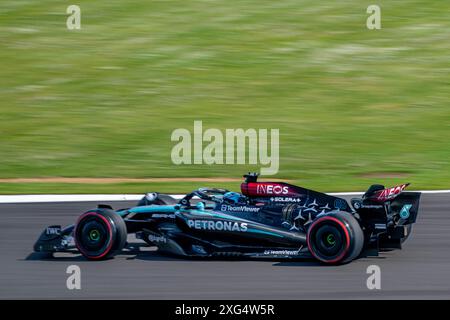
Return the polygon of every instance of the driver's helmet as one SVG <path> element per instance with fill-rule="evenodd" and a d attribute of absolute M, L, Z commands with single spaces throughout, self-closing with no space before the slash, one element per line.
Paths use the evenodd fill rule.
<path fill-rule="evenodd" d="M 246 197 L 239 193 L 235 192 L 226 192 L 223 196 L 223 198 L 222 198 L 224 202 L 230 204 L 234 204 L 245 203 L 246 201 Z"/>

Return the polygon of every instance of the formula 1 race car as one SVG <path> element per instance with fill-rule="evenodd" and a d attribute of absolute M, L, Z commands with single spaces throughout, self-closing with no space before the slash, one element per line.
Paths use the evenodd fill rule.
<path fill-rule="evenodd" d="M 406 184 L 387 189 L 381 185 L 372 185 L 362 197 L 353 199 L 349 203 L 344 199 L 285 183 L 257 181 L 257 174 L 247 174 L 241 186 L 241 194 L 222 189 L 200 188 L 178 200 L 171 196 L 157 193 L 147 193 L 135 207 L 117 210 L 107 205 L 101 205 L 82 214 L 75 224 L 62 228 L 54 225 L 46 228 L 33 247 L 36 252 L 78 252 L 88 259 L 95 260 L 110 258 L 127 247 L 127 234 L 134 234 L 150 246 L 155 246 L 162 252 L 187 257 L 210 257 L 265 258 L 277 259 L 286 258 L 314 258 L 324 263 L 331 264 L 345 263 L 355 259 L 365 251 L 377 256 L 381 250 L 400 249 L 411 232 L 411 225 L 416 221 L 421 193 L 404 191 Z"/>

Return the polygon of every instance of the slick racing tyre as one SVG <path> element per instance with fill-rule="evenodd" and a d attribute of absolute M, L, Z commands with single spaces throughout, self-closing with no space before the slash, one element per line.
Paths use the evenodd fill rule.
<path fill-rule="evenodd" d="M 99 209 L 95 210 L 89 211 L 79 217 L 74 229 L 74 238 L 76 246 L 83 256 L 90 260 L 100 260 L 110 258 L 122 250 L 125 245 L 127 237 L 127 230 L 124 220 L 117 214 L 114 211 L 106 209 Z"/>
<path fill-rule="evenodd" d="M 312 223 L 307 233 L 307 243 L 309 250 L 314 257 L 322 262 L 329 264 L 337 264 L 349 262 L 358 257 L 362 250 L 364 243 L 364 234 L 357 220 L 350 213 L 344 212 L 334 212 L 326 215 L 318 216 Z"/>

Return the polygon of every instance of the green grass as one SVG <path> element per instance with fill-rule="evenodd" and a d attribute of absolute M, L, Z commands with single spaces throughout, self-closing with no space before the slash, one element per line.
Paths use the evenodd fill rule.
<path fill-rule="evenodd" d="M 305 186 L 327 191 L 362 190 L 371 182 L 390 184 L 406 180 L 413 183 L 414 189 L 450 188 L 450 2 L 445 0 L 375 1 L 382 7 L 382 30 L 371 31 L 366 28 L 366 7 L 374 1 L 253 0 L 225 1 L 202 1 L 80 0 L 76 2 L 82 9 L 82 31 L 66 30 L 66 8 L 70 3 L 58 0 L 2 0 L 0 6 L 0 178 L 29 177 L 238 177 L 244 172 L 259 169 L 249 165 L 173 165 L 170 158 L 172 131 L 177 128 L 192 129 L 194 120 L 202 120 L 204 128 L 278 128 L 280 132 L 280 170 L 277 178 L 293 179 Z M 95 192 L 143 192 L 147 189 L 180 192 L 193 188 L 189 183 L 119 184 L 115 185 L 7 184 L 0 182 L 0 193 Z M 403 178 L 365 178 L 366 173 L 403 173 Z"/>

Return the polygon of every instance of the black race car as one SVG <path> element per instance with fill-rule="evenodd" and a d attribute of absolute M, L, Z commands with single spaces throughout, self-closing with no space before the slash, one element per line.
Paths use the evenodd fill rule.
<path fill-rule="evenodd" d="M 372 185 L 362 197 L 351 200 L 351 205 L 344 199 L 285 183 L 257 181 L 257 174 L 247 174 L 241 186 L 241 194 L 222 189 L 200 188 L 178 200 L 168 195 L 148 192 L 135 207 L 116 210 L 107 205 L 101 205 L 82 214 L 75 224 L 62 228 L 54 225 L 46 228 L 34 245 L 35 252 L 78 252 L 88 259 L 95 260 L 110 258 L 132 244 L 127 244 L 127 235 L 133 233 L 150 246 L 156 246 L 160 251 L 180 256 L 191 257 L 284 258 L 315 258 L 326 264 L 346 263 L 364 254 L 377 255 L 379 251 L 400 248 L 411 232 L 411 225 L 416 221 L 421 193 L 404 191 L 408 184 L 385 189 L 383 185 Z"/>

